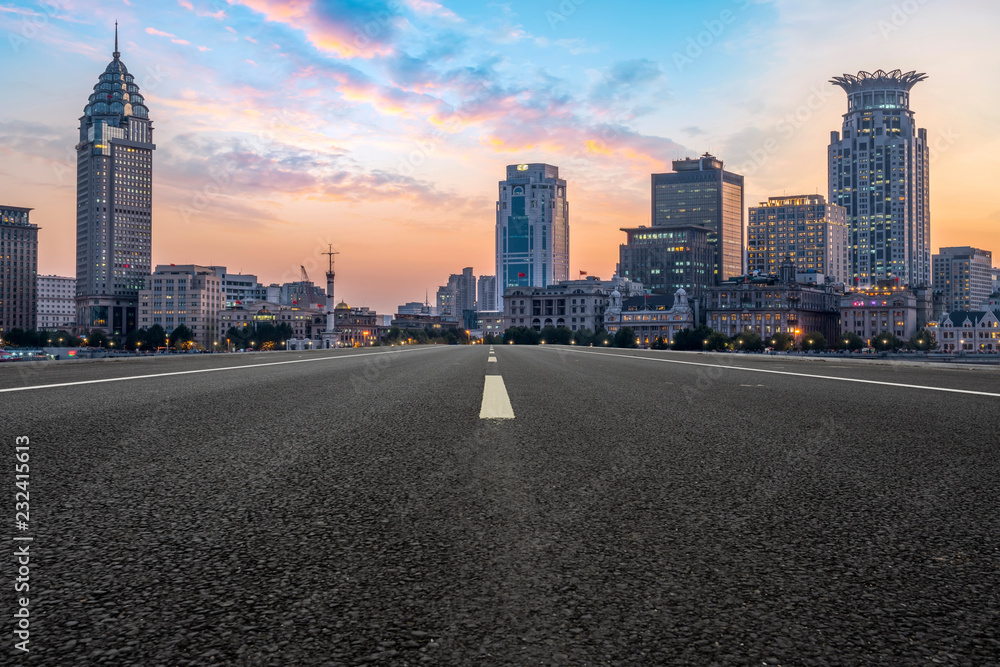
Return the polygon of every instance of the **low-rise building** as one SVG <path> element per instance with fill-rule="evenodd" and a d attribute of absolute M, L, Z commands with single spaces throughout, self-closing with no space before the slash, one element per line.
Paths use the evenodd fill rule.
<path fill-rule="evenodd" d="M 75 278 L 52 275 L 37 275 L 37 323 L 35 328 L 41 331 L 51 331 L 64 330 L 68 332 L 72 331 L 75 326 L 76 308 L 75 294 L 76 282 Z"/>
<path fill-rule="evenodd" d="M 900 339 L 907 340 L 915 334 L 921 326 L 918 321 L 921 310 L 921 300 L 914 290 L 898 286 L 892 279 L 879 281 L 877 287 L 844 294 L 840 300 L 840 334 L 855 333 L 870 345 L 880 334 L 891 333 Z"/>
<path fill-rule="evenodd" d="M 317 341 L 312 347 L 319 350 L 322 346 L 318 343 L 325 328 L 325 311 L 321 308 L 301 308 L 297 306 L 285 306 L 275 302 L 263 301 L 250 304 L 243 304 L 228 308 L 220 313 L 218 328 L 218 337 L 220 341 L 226 340 L 230 328 L 240 329 L 251 326 L 255 330 L 263 324 L 279 325 L 286 324 L 291 328 L 293 338 L 301 340 L 310 340 Z"/>
<path fill-rule="evenodd" d="M 955 311 L 945 316 L 938 324 L 935 334 L 938 350 L 945 352 L 989 353 L 1000 353 L 1000 307 L 993 309 L 978 311 Z"/>
<path fill-rule="evenodd" d="M 634 296 L 623 300 L 617 291 L 612 292 L 609 299 L 609 305 L 604 316 L 604 325 L 609 334 L 615 335 L 620 328 L 631 327 L 636 334 L 639 344 L 647 346 L 652 345 L 659 337 L 671 344 L 679 331 L 696 327 L 695 312 L 684 289 L 678 289 L 672 297 L 664 295 Z"/>
<path fill-rule="evenodd" d="M 339 335 L 340 345 L 346 347 L 366 347 L 374 345 L 384 337 L 389 328 L 380 323 L 378 315 L 367 307 L 359 307 L 353 308 L 343 301 L 336 305 L 334 312 L 335 320 L 335 329 Z"/>
<path fill-rule="evenodd" d="M 196 265 L 170 265 L 157 265 L 154 272 L 146 278 L 145 288 L 139 292 L 139 328 L 148 328 L 156 324 L 160 324 L 169 335 L 177 326 L 186 325 L 194 335 L 193 341 L 211 350 L 219 328 L 219 317 L 224 305 L 224 295 L 221 284 L 221 276 L 211 267 Z"/>
<path fill-rule="evenodd" d="M 568 280 L 544 287 L 512 287 L 505 290 L 503 297 L 503 330 L 513 327 L 529 327 L 539 331 L 547 326 L 564 327 L 574 330 L 585 329 L 596 331 L 604 326 L 604 312 L 608 305 L 610 294 L 616 290 L 623 296 L 642 295 L 642 285 L 615 276 L 609 281 L 602 281 L 596 277 L 590 277 L 580 280 Z"/>
<path fill-rule="evenodd" d="M 788 333 L 796 336 L 819 332 L 831 342 L 838 333 L 838 300 L 840 295 L 833 285 L 815 285 L 796 282 L 793 278 L 794 268 L 785 265 L 784 281 L 775 277 L 743 276 L 728 280 L 706 291 L 706 322 L 709 327 L 728 336 L 734 336 L 748 331 L 758 333 L 764 340 L 776 333 Z"/>

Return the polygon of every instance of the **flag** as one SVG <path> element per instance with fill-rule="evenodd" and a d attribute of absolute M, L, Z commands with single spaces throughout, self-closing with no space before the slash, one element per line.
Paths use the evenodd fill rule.
<path fill-rule="evenodd" d="M 584 276 L 588 275 L 588 272 L 586 271 L 580 270 L 582 271 L 579 271 L 580 276 Z"/>
<path fill-rule="evenodd" d="M 238 300 L 234 302 L 236 303 L 234 304 L 238 305 L 242 305 L 242 302 Z"/>
<path fill-rule="evenodd" d="M 526 273 L 521 272 L 523 273 L 518 273 L 518 277 L 521 278 L 526 277 Z"/>

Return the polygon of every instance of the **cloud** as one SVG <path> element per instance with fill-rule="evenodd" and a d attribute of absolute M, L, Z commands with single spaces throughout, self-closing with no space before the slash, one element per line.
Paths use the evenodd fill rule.
<path fill-rule="evenodd" d="M 169 38 L 174 43 L 182 45 L 190 45 L 190 41 L 179 38 L 175 35 L 167 32 L 161 31 L 151 27 L 147 27 L 145 30 L 146 33 L 151 35 L 165 37 Z"/>
<path fill-rule="evenodd" d="M 682 127 L 682 131 L 689 136 L 698 136 L 705 135 L 706 131 L 701 128 L 697 126 L 688 126 L 683 128 Z"/>

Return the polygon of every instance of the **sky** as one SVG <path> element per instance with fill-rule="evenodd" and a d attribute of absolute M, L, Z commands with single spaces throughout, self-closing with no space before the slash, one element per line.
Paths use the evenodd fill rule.
<path fill-rule="evenodd" d="M 711 152 L 745 177 L 748 206 L 781 194 L 826 193 L 826 151 L 831 131 L 840 129 L 847 96 L 828 81 L 832 76 L 881 69 L 926 72 L 929 78 L 912 89 L 911 107 L 930 137 L 932 247 L 971 245 L 1000 253 L 1000 204 L 994 194 L 1000 139 L 1000 50 L 995 45 L 1000 7 L 994 0 L 674 0 L 615 2 L 596 0 L 512 0 L 508 2 L 408 0 L 64 0 L 0 2 L 0 77 L 7 101 L 0 117 L 0 203 L 33 208 L 32 221 L 39 225 L 39 273 L 75 274 L 75 146 L 82 109 L 114 51 L 114 23 L 118 20 L 121 57 L 144 94 L 154 126 L 153 263 L 223 265 L 269 283 L 298 280 L 301 266 L 322 285 L 328 243 L 338 251 L 336 297 L 390 314 L 403 302 L 421 301 L 467 265 L 480 275 L 493 274 L 496 188 L 508 164 L 543 162 L 559 166 L 570 204 L 570 270 L 608 278 L 615 271 L 623 227 L 650 223 L 650 174 L 669 171 L 671 160 Z"/>

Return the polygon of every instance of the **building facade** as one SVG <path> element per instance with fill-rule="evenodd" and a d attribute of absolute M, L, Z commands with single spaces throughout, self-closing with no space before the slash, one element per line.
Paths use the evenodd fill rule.
<path fill-rule="evenodd" d="M 75 329 L 76 303 L 75 279 L 71 277 L 65 277 L 53 275 L 38 275 L 37 280 L 37 329 L 50 331 L 63 330 L 70 332 Z"/>
<path fill-rule="evenodd" d="M 266 301 L 259 301 L 253 303 L 241 304 L 225 309 L 219 314 L 217 336 L 220 342 L 225 342 L 227 349 L 233 345 L 231 339 L 227 340 L 230 328 L 242 329 L 251 326 L 254 331 L 263 324 L 277 325 L 286 324 L 292 329 L 292 338 L 302 341 L 312 341 L 312 345 L 307 345 L 301 349 L 321 349 L 322 334 L 327 325 L 323 307 L 309 307 L 287 306 L 278 303 Z"/>
<path fill-rule="evenodd" d="M 609 334 L 615 335 L 621 327 L 631 327 L 636 334 L 638 344 L 650 347 L 659 337 L 671 345 L 676 334 L 685 329 L 692 329 L 697 326 L 695 312 L 684 289 L 677 289 L 673 296 L 660 295 L 624 298 L 616 290 L 609 296 L 609 305 L 604 316 L 604 325 Z"/>
<path fill-rule="evenodd" d="M 787 333 L 798 337 L 804 334 L 821 333 L 829 341 L 833 341 L 838 333 L 838 306 L 839 294 L 830 286 L 819 286 L 788 280 L 787 273 L 784 281 L 771 277 L 747 276 L 730 280 L 719 286 L 711 288 L 706 295 L 706 322 L 709 327 L 728 336 L 749 332 L 758 333 L 763 340 L 776 333 Z"/>
<path fill-rule="evenodd" d="M 935 333 L 938 350 L 945 352 L 990 353 L 1000 352 L 1000 307 L 981 311 L 958 310 L 947 315 L 941 320 Z"/>
<path fill-rule="evenodd" d="M 503 293 L 510 287 L 546 287 L 569 279 L 569 207 L 566 181 L 560 178 L 558 167 L 546 164 L 533 163 L 507 166 L 506 179 L 499 182 L 499 194 L 496 206 L 496 273 L 497 307 L 501 306 Z"/>
<path fill-rule="evenodd" d="M 653 293 L 664 295 L 674 295 L 679 288 L 685 290 L 685 294 L 699 299 L 707 288 L 715 284 L 715 256 L 717 245 L 717 234 L 707 228 L 694 226 L 663 228 L 641 226 L 634 228 L 621 228 L 627 235 L 627 241 L 619 247 L 618 275 L 642 284 Z"/>
<path fill-rule="evenodd" d="M 771 197 L 757 206 L 748 208 L 748 253 L 748 271 L 760 275 L 778 275 L 781 263 L 790 256 L 799 272 L 811 271 L 822 274 L 834 282 L 845 283 L 849 280 L 849 261 L 847 211 L 843 207 L 827 203 L 822 195 L 799 195 L 790 197 Z"/>
<path fill-rule="evenodd" d="M 227 271 L 227 267 L 221 266 L 211 266 L 221 278 L 226 308 L 267 300 L 267 286 L 260 284 L 256 275 L 248 274 L 232 274 Z"/>
<path fill-rule="evenodd" d="M 77 146 L 77 232 L 76 321 L 83 334 L 97 328 L 112 336 L 124 335 L 138 328 L 138 297 L 151 268 L 153 129 L 143 97 L 133 77 L 119 58 L 116 27 L 115 48 L 112 61 L 100 76 L 81 117 Z"/>
<path fill-rule="evenodd" d="M 154 325 L 161 325 L 168 335 L 178 326 L 184 325 L 194 333 L 193 341 L 207 349 L 213 349 L 219 327 L 219 317 L 224 308 L 224 296 L 220 276 L 213 267 L 194 265 L 172 265 L 158 265 L 153 273 L 146 277 L 146 284 L 139 294 L 139 328 L 148 328 Z"/>
<path fill-rule="evenodd" d="M 484 275 L 478 277 L 476 289 L 476 302 L 475 306 L 478 311 L 490 312 L 497 311 L 497 300 L 496 279 L 496 275 Z"/>
<path fill-rule="evenodd" d="M 902 340 L 908 340 L 920 329 L 920 299 L 914 290 L 898 286 L 894 280 L 883 280 L 878 286 L 864 290 L 859 290 L 842 295 L 840 303 L 840 330 L 841 334 L 856 333 L 871 347 L 880 334 L 891 333 Z"/>
<path fill-rule="evenodd" d="M 15 328 L 27 330 L 36 328 L 37 320 L 37 269 L 38 227 L 30 222 L 30 208 L 0 206 L 0 277 L 0 334 Z"/>
<path fill-rule="evenodd" d="M 835 77 L 830 81 L 847 92 L 848 104 L 841 132 L 832 131 L 828 150 L 829 202 L 846 208 L 850 239 L 850 284 L 861 287 L 875 286 L 882 279 L 898 276 L 903 286 L 927 286 L 931 281 L 929 186 L 929 154 L 926 129 L 916 127 L 910 104 L 910 90 L 917 83 L 926 79 L 926 75 L 912 72 L 878 70 L 874 73 L 862 72 Z"/>
<path fill-rule="evenodd" d="M 994 291 L 992 271 L 992 253 L 988 251 L 966 246 L 967 247 L 943 247 L 932 257 L 933 273 L 933 288 L 943 293 L 945 311 L 949 312 L 962 310 L 969 311 L 977 309 Z"/>
<path fill-rule="evenodd" d="M 703 227 L 712 233 L 709 240 L 715 243 L 715 259 L 713 267 L 713 284 L 743 274 L 744 242 L 743 207 L 744 203 L 743 176 L 724 170 L 724 162 L 707 153 L 699 158 L 673 161 L 673 173 L 652 174 L 652 205 L 651 218 L 653 227 Z"/>
<path fill-rule="evenodd" d="M 611 293 L 617 290 L 620 295 L 634 296 L 643 294 L 643 285 L 614 276 L 611 281 L 602 281 L 596 277 L 590 277 L 580 280 L 567 280 L 545 287 L 520 287 L 510 288 L 504 293 L 503 330 L 513 327 L 529 327 L 539 331 L 546 326 L 565 327 L 575 331 L 584 328 L 594 331 L 604 326 L 604 315 Z"/>

